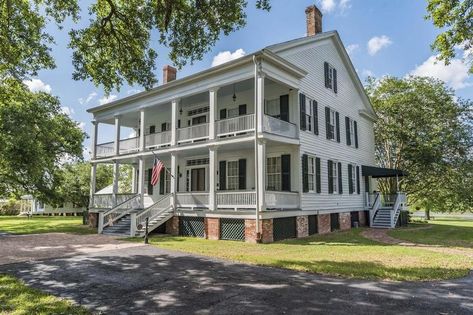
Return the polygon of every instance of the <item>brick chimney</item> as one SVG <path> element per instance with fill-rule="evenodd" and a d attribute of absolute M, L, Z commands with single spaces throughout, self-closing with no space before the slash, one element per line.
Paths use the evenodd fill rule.
<path fill-rule="evenodd" d="M 172 81 L 176 79 L 177 69 L 169 65 L 167 65 L 163 67 L 163 84 L 165 84 Z"/>
<path fill-rule="evenodd" d="M 322 15 L 321 11 L 314 5 L 312 5 L 307 7 L 305 11 L 306 15 L 307 35 L 308 36 L 312 36 L 322 32 Z"/>

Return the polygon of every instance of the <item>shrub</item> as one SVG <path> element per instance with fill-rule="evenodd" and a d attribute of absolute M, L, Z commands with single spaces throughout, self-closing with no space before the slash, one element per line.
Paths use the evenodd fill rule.
<path fill-rule="evenodd" d="M 20 201 L 14 200 L 15 199 L 11 199 L 6 202 L 0 205 L 0 215 L 16 215 L 20 214 L 21 204 L 20 206 Z"/>

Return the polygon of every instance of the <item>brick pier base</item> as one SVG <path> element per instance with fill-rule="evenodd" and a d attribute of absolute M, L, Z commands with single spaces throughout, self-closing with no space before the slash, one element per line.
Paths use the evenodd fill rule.
<path fill-rule="evenodd" d="M 273 219 L 264 219 L 260 220 L 261 242 L 264 243 L 269 243 L 273 242 Z M 256 220 L 252 219 L 245 219 L 245 241 L 251 243 L 257 243 L 256 226 Z"/>
<path fill-rule="evenodd" d="M 207 239 L 214 240 L 219 240 L 220 238 L 220 219 L 218 218 L 206 218 L 204 219 L 205 225 L 205 236 Z"/>
<path fill-rule="evenodd" d="M 88 216 L 88 226 L 93 228 L 97 228 L 98 226 L 98 213 L 90 213 L 89 211 Z"/>
<path fill-rule="evenodd" d="M 297 234 L 297 238 L 307 237 L 309 235 L 308 226 L 308 216 L 298 216 L 296 219 Z"/>
<path fill-rule="evenodd" d="M 331 231 L 331 225 L 330 214 L 320 214 L 317 216 L 318 222 L 318 234 L 323 234 L 330 233 Z"/>
<path fill-rule="evenodd" d="M 166 222 L 166 233 L 170 234 L 174 236 L 180 235 L 179 234 L 179 217 L 177 216 L 173 216 L 172 218 L 167 221 Z"/>
<path fill-rule="evenodd" d="M 347 230 L 351 229 L 351 216 L 350 212 L 343 212 L 345 213 L 340 213 L 339 216 L 340 230 Z"/>

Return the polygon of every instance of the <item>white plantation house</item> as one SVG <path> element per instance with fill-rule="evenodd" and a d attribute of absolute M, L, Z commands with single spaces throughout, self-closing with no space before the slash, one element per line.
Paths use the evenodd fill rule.
<path fill-rule="evenodd" d="M 322 32 L 322 15 L 314 5 L 306 9 L 308 36 L 266 47 L 254 53 L 181 79 L 176 79 L 176 70 L 169 66 L 165 67 L 161 86 L 87 110 L 94 115 L 92 156 L 91 217 L 100 232 L 142 236 L 147 217 L 151 230 L 158 229 L 170 234 L 199 236 L 211 239 L 232 239 L 268 242 L 281 239 L 329 232 L 334 229 L 347 229 L 356 224 L 384 227 L 394 227 L 405 204 L 405 195 L 382 196 L 369 193 L 376 189 L 376 178 L 402 175 L 401 171 L 375 168 L 373 126 L 376 116 L 337 32 Z M 95 193 L 95 170 L 98 163 L 114 163 L 114 183 L 111 193 Z M 133 194 L 118 194 L 118 169 L 121 164 L 131 164 L 134 168 Z M 98 124 L 114 125 L 113 141 L 97 144 Z M 165 165 L 157 185 L 149 185 L 155 153 Z M 121 127 L 134 128 L 137 137 L 122 139 Z"/>

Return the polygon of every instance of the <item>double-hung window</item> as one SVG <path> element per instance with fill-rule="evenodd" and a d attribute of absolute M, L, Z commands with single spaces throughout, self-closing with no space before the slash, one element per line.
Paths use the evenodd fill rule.
<path fill-rule="evenodd" d="M 356 165 L 351 165 L 351 166 L 349 169 L 351 173 L 349 177 L 350 183 L 350 193 L 354 193 L 357 186 L 357 180 L 356 175 L 357 177 L 356 170 Z"/>
<path fill-rule="evenodd" d="M 275 157 L 268 157 L 267 160 L 267 190 L 276 191 L 281 191 L 281 159 L 280 155 Z"/>
<path fill-rule="evenodd" d="M 331 179 L 332 189 L 335 194 L 338 190 L 338 179 L 337 166 L 337 162 L 333 161 L 332 160 L 332 165 L 333 165 L 331 169 L 331 175 L 330 173 Z"/>
<path fill-rule="evenodd" d="M 328 133 L 328 138 L 332 140 L 335 140 L 336 138 L 336 131 L 337 133 L 336 124 L 336 112 L 332 109 L 330 109 L 329 112 L 329 122 L 327 127 L 329 128 Z"/>
<path fill-rule="evenodd" d="M 316 177 L 316 158 L 314 157 L 309 156 L 308 159 L 308 189 L 311 193 L 312 192 L 316 191 L 316 185 L 315 181 Z"/>
<path fill-rule="evenodd" d="M 227 190 L 238 190 L 239 188 L 239 163 L 236 159 L 236 161 L 227 161 Z"/>
<path fill-rule="evenodd" d="M 312 99 L 306 96 L 305 99 L 305 110 L 306 130 L 308 131 L 312 131 L 314 127 L 313 125 L 314 121 L 313 117 L 313 112 Z"/>

